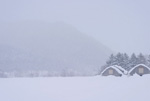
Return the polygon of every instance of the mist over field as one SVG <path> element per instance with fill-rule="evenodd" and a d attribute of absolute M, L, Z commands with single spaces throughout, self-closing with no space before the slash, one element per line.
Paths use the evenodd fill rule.
<path fill-rule="evenodd" d="M 116 0 L 112 1 L 111 0 L 107 1 L 99 0 L 90 1 L 80 0 L 72 1 L 66 0 L 60 1 L 52 1 L 46 0 L 42 1 L 38 0 L 27 0 L 23 1 L 15 0 L 8 0 L 6 1 L 0 1 L 0 10 L 1 14 L 0 19 L 0 68 L 2 72 L 6 72 L 11 71 L 15 72 L 34 71 L 41 71 L 45 73 L 45 71 L 51 71 L 50 75 L 57 75 L 55 74 L 63 75 L 67 73 L 74 75 L 96 75 L 109 58 L 110 54 L 114 53 L 121 52 L 129 54 L 129 55 L 133 53 L 137 54 L 142 53 L 145 55 L 149 55 L 150 48 L 148 47 L 149 39 L 150 34 L 149 33 L 150 22 L 149 7 L 149 0 L 139 1 L 141 0 L 133 1 L 120 1 Z"/>
<path fill-rule="evenodd" d="M 3 101 L 143 101 L 149 101 L 150 83 L 150 49 L 149 45 L 150 41 L 150 0 L 0 0 L 0 100 Z"/>

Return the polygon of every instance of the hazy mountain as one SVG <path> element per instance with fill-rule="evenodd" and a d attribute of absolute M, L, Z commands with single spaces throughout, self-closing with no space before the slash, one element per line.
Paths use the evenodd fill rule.
<path fill-rule="evenodd" d="M 0 68 L 5 71 L 6 70 L 44 70 L 62 72 L 70 71 L 74 71 L 86 74 L 86 73 L 89 74 L 98 69 L 105 62 L 106 58 L 110 55 L 111 51 L 106 47 L 94 39 L 82 33 L 73 27 L 67 24 L 61 23 L 47 23 L 35 21 L 23 21 L 25 22 L 10 23 L 4 24 L 4 23 L 0 25 Z"/>

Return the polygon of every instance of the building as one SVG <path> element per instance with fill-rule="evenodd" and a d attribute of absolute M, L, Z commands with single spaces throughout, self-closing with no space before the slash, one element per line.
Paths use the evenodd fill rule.
<path fill-rule="evenodd" d="M 106 76 L 113 75 L 119 77 L 123 75 L 126 75 L 127 73 L 128 72 L 121 67 L 116 65 L 112 66 L 110 66 L 106 68 L 103 70 L 102 69 L 101 76 Z"/>
<path fill-rule="evenodd" d="M 135 74 L 135 73 L 141 76 L 146 74 L 150 74 L 150 68 L 147 66 L 143 64 L 139 64 L 137 65 L 130 70 L 129 69 L 128 75 L 132 75 L 131 76 Z"/>

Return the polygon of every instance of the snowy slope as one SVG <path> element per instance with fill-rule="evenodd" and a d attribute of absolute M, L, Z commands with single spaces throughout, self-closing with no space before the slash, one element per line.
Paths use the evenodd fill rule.
<path fill-rule="evenodd" d="M 94 39 L 82 33 L 75 28 L 70 25 L 62 23 L 49 23 L 34 21 L 23 21 L 25 22 L 10 23 L 4 24 L 0 24 L 0 46 L 2 45 L 4 46 L 7 45 L 11 47 L 19 48 L 16 50 L 22 50 L 26 52 L 22 58 L 26 57 L 27 58 L 39 59 L 42 61 L 39 65 L 39 61 L 35 60 L 35 62 L 29 66 L 28 67 L 34 68 L 37 61 L 37 66 L 39 66 L 38 68 L 45 70 L 56 71 L 63 71 L 67 70 L 70 71 L 74 71 L 81 72 L 78 74 L 93 74 L 93 70 L 94 71 L 101 67 L 100 66 L 104 64 L 104 63 L 108 57 L 112 52 L 106 47 Z M 23 61 L 21 61 L 19 65 L 22 70 L 27 67 L 22 67 L 22 65 L 27 64 Z M 29 57 L 27 53 L 31 54 L 36 57 Z M 9 58 L 10 58 L 16 54 L 12 52 Z M 10 66 L 14 68 L 15 68 L 17 64 L 13 63 L 15 64 Z M 0 50 L 4 49 L 2 48 L 4 47 L 0 47 Z M 6 66 L 2 66 L 3 69 Z M 4 58 L 2 54 L 2 59 Z M 6 61 L 1 61 L 4 62 Z M 6 51 L 7 52 L 7 48 Z"/>
<path fill-rule="evenodd" d="M 149 97 L 150 89 L 149 84 L 150 86 L 150 80 L 149 82 L 150 76 L 146 75 L 142 77 L 138 76 L 128 77 L 121 77 L 121 78 L 111 76 L 109 77 L 102 77 L 98 76 L 92 77 L 61 77 L 41 78 L 14 78 L 0 79 L 0 97 L 1 101 L 144 101 L 149 101 Z"/>

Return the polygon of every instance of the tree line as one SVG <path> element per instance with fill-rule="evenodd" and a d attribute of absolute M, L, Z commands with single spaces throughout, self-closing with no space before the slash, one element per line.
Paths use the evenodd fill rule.
<path fill-rule="evenodd" d="M 137 55 L 134 53 L 130 56 L 129 55 L 125 53 L 120 53 L 120 52 L 116 54 L 114 55 L 115 54 L 111 54 L 109 58 L 106 62 L 106 64 L 102 67 L 109 67 L 107 66 L 117 65 L 122 67 L 127 70 L 129 70 L 135 66 L 139 64 L 144 64 L 150 67 L 150 55 L 144 55 L 141 53 Z"/>

